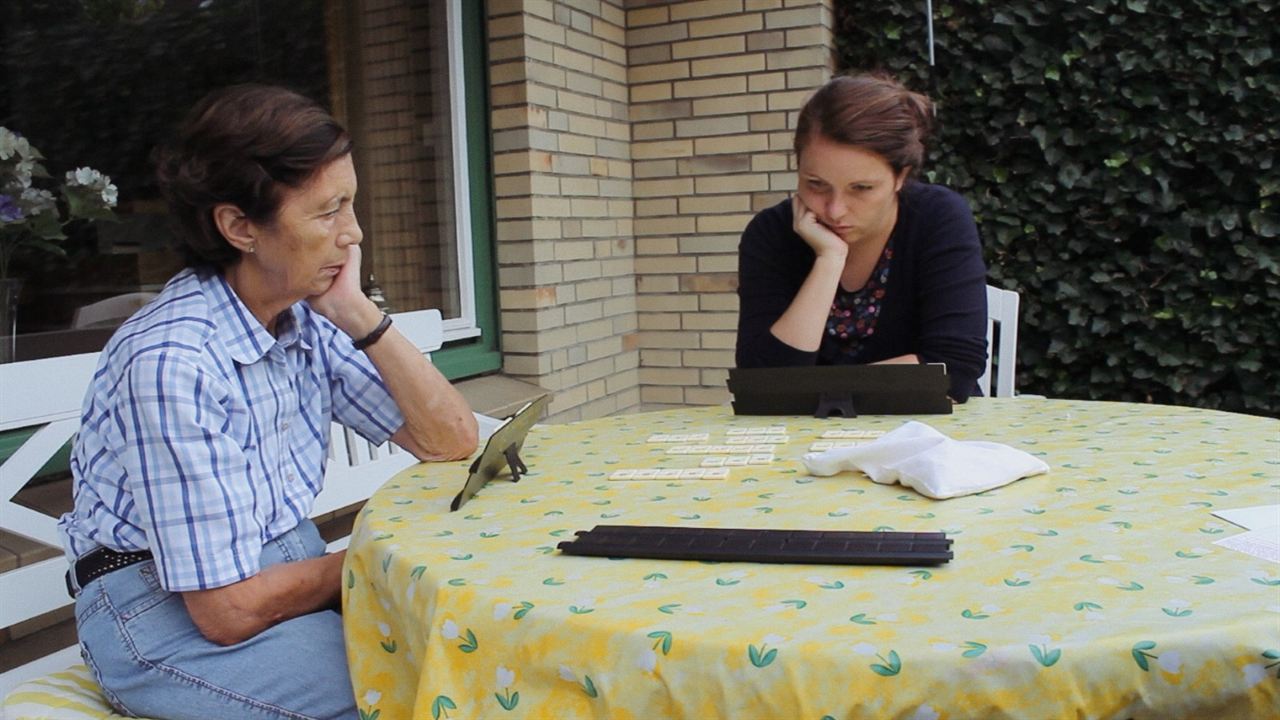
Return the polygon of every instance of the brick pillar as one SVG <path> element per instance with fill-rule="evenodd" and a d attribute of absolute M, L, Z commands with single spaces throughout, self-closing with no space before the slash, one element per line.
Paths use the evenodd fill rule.
<path fill-rule="evenodd" d="M 830 0 L 492 0 L 488 2 L 498 262 L 505 371 L 556 391 L 552 420 L 587 418 L 643 407 L 724 402 L 736 333 L 737 242 L 753 212 L 779 200 L 794 187 L 794 164 L 790 155 L 795 116 L 805 97 L 830 75 L 834 62 Z"/>
<path fill-rule="evenodd" d="M 636 408 L 639 404 L 639 362 L 635 288 L 632 184 L 625 39 L 626 14 L 620 1 L 492 0 L 488 2 L 490 79 L 497 225 L 496 244 L 505 373 L 537 383 L 556 393 L 550 411 L 553 422 L 596 417 Z"/>
<path fill-rule="evenodd" d="M 811 91 L 830 77 L 834 64 L 831 0 L 721 0 L 661 1 L 630 0 L 627 4 L 627 33 L 635 206 L 635 264 L 641 356 L 640 396 L 645 408 L 667 405 L 721 403 L 729 398 L 724 381 L 733 362 L 737 315 L 737 246 L 741 232 L 756 211 L 779 201 L 796 186 L 791 150 L 796 114 Z"/>

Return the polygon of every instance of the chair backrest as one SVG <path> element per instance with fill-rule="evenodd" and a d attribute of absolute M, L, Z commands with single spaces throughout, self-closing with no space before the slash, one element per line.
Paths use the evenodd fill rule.
<path fill-rule="evenodd" d="M 159 294 L 155 292 L 133 292 L 113 296 L 97 302 L 77 308 L 73 314 L 71 325 L 72 329 L 79 329 L 99 327 L 113 327 L 122 323 L 148 302 Z"/>
<path fill-rule="evenodd" d="M 1018 292 L 1001 289 L 988 285 L 986 289 L 988 310 L 987 328 L 988 354 L 985 373 L 977 380 L 985 396 L 1004 397 L 1014 397 L 1019 307 L 1020 298 Z M 991 393 L 991 378 L 995 360 L 995 392 Z"/>
<path fill-rule="evenodd" d="M 35 361 L 0 364 L 0 431 L 30 428 L 35 430 L 0 467 L 0 530 L 58 549 L 57 518 L 15 502 L 14 498 L 65 445 L 78 429 L 82 402 L 97 364 L 97 352 Z M 417 461 L 412 455 L 388 443 L 376 446 L 336 423 L 331 427 L 330 452 L 323 490 L 316 499 L 311 516 L 316 517 L 367 499 L 385 479 Z M 54 556 L 0 573 L 0 629 L 70 605 L 63 577 L 68 565 L 60 551 Z M 443 336 L 441 316 L 437 309 L 398 314 L 395 321 L 407 331 L 412 330 L 416 345 L 425 352 L 440 348 Z M 331 549 L 345 546 L 346 537 L 329 544 Z M 5 672 L 6 685 L 22 680 Z"/>

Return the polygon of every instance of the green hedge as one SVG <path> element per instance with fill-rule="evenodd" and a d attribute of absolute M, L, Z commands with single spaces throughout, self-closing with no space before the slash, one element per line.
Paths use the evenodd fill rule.
<path fill-rule="evenodd" d="M 1155 402 L 1280 415 L 1280 175 L 1275 164 L 1280 141 L 1280 13 L 1272 0 L 1184 0 L 1172 4 L 1137 0 L 958 0 L 934 3 L 935 68 L 928 67 L 924 2 L 841 2 L 837 18 L 840 64 L 847 69 L 885 69 L 938 101 L 939 132 L 931 148 L 925 177 L 955 188 L 970 200 L 981 227 L 992 283 L 1022 293 L 1018 383 L 1020 391 L 1063 397 Z"/>

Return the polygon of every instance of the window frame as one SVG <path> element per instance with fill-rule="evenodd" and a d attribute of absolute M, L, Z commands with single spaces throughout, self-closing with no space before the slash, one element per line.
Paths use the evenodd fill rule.
<path fill-rule="evenodd" d="M 461 288 L 470 285 L 475 332 L 450 334 L 450 321 L 446 321 L 445 346 L 432 354 L 432 362 L 448 378 L 455 379 L 497 371 L 502 365 L 493 258 L 493 212 L 487 90 L 488 86 L 484 4 L 450 0 L 448 7 L 451 14 L 450 28 L 459 28 L 459 32 L 450 34 L 450 58 L 461 66 L 461 71 L 454 74 L 454 156 L 460 263 L 464 252 L 470 257 L 470 276 L 459 278 Z M 460 95 L 464 102 L 455 102 Z M 466 236 L 465 247 L 460 239 Z M 464 318 L 466 300 L 464 291 Z"/>

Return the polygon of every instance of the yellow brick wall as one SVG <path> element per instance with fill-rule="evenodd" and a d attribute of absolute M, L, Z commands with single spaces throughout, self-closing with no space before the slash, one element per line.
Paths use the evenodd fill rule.
<path fill-rule="evenodd" d="M 533 381 L 555 393 L 549 419 L 563 421 L 607 415 L 639 408 L 639 362 L 634 259 L 634 213 L 625 39 L 626 14 L 620 0 L 492 0 L 488 3 L 491 118 L 496 202 L 496 242 L 504 372 Z"/>
<path fill-rule="evenodd" d="M 733 359 L 737 312 L 737 246 L 740 233 L 755 212 L 785 197 L 795 184 L 790 150 L 796 112 L 810 91 L 829 77 L 834 64 L 831 0 L 490 0 L 490 55 L 498 229 L 497 248 L 506 373 L 529 378 L 558 393 L 552 419 L 584 418 L 641 407 L 726 402 L 724 382 Z"/>
<path fill-rule="evenodd" d="M 683 2 L 628 3 L 627 33 L 636 205 L 637 322 L 641 330 L 640 396 L 645 408 L 679 404 L 722 403 L 729 398 L 724 382 L 733 361 L 737 316 L 737 245 L 742 230 L 756 211 L 776 202 L 795 186 L 790 150 L 796 112 L 811 90 L 829 77 L 833 64 L 831 3 L 823 0 L 699 0 Z"/>

